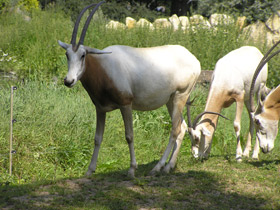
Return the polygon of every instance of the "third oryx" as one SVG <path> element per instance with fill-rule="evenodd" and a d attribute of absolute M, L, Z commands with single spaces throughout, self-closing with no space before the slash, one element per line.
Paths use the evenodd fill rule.
<path fill-rule="evenodd" d="M 257 67 L 263 56 L 261 52 L 255 47 L 251 46 L 244 46 L 230 52 L 219 60 L 216 64 L 212 77 L 210 88 L 205 108 L 205 111 L 215 112 L 220 113 L 222 109 L 230 106 L 236 101 L 236 111 L 234 123 L 234 128 L 237 139 L 236 160 L 241 161 L 242 159 L 242 155 L 248 157 L 251 149 L 251 142 L 254 130 L 254 123 L 251 115 L 250 114 L 250 99 L 249 101 L 250 86 L 255 70 Z M 200 115 L 201 119 L 197 124 L 197 117 L 193 126 L 191 125 L 190 112 L 188 112 L 188 130 L 192 143 L 192 151 L 195 157 L 207 158 L 211 149 L 212 139 L 217 126 L 218 118 L 218 114 L 204 113 Z M 246 147 L 243 154 L 240 141 L 241 121 L 241 117 L 244 104 L 247 108 L 250 120 L 250 125 Z M 267 65 L 264 65 L 260 72 L 259 76 L 256 81 L 252 92 L 258 97 L 262 92 L 267 92 L 268 90 L 265 85 L 267 78 Z M 257 140 L 256 142 L 253 154 L 253 158 L 258 158 L 259 145 Z"/>

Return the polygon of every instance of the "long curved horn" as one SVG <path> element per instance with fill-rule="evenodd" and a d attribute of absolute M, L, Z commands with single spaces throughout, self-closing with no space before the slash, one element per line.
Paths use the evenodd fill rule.
<path fill-rule="evenodd" d="M 101 4 L 105 3 L 105 1 L 100 1 L 102 2 L 99 2 L 91 12 L 87 19 L 82 31 L 80 39 L 78 45 L 79 46 L 83 44 L 86 32 L 90 22 L 94 14 L 98 8 Z"/>
<path fill-rule="evenodd" d="M 228 118 L 219 113 L 215 112 L 207 111 L 205 111 L 197 115 L 193 122 L 193 129 L 195 129 L 199 119 L 205 114 L 213 114 L 223 117 L 225 119 L 230 120 Z"/>
<path fill-rule="evenodd" d="M 254 74 L 253 77 L 250 89 L 250 99 L 249 97 L 250 103 L 250 111 L 251 113 L 255 111 L 254 108 L 254 102 L 253 97 L 254 99 L 254 94 L 253 92 L 256 80 L 258 75 L 265 64 L 272 58 L 280 52 L 280 50 L 277 51 L 273 53 L 269 56 L 269 55 L 280 42 L 280 40 L 273 45 L 263 57 L 256 69 Z"/>
<path fill-rule="evenodd" d="M 96 3 L 92 3 L 94 4 L 89 5 L 84 8 L 83 9 L 80 13 L 79 16 L 78 16 L 74 26 L 74 30 L 73 28 L 71 43 L 73 48 L 74 47 L 75 49 L 76 45 L 76 41 L 77 33 L 79 25 L 80 22 L 82 17 L 86 10 L 90 8 L 91 7 L 96 5 Z"/>
<path fill-rule="evenodd" d="M 199 119 L 205 114 L 215 114 L 220 116 L 228 120 L 229 120 L 228 118 L 219 113 L 215 112 L 205 111 L 197 115 L 193 122 L 193 124 L 191 120 L 190 107 L 191 106 L 195 99 L 195 97 L 191 102 L 189 97 L 186 104 L 187 106 L 187 115 L 188 127 L 191 128 L 195 129 Z"/>

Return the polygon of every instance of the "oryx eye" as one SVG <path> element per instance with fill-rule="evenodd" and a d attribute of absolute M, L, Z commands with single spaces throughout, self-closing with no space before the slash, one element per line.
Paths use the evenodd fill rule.
<path fill-rule="evenodd" d="M 65 54 L 67 58 L 68 61 L 69 59 L 69 57 L 67 53 L 65 53 Z"/>
<path fill-rule="evenodd" d="M 255 124 L 258 126 L 260 126 L 260 120 L 259 119 L 255 119 Z"/>
<path fill-rule="evenodd" d="M 85 57 L 85 52 L 81 57 L 81 59 L 84 59 Z"/>
<path fill-rule="evenodd" d="M 262 135 L 266 135 L 266 131 L 262 130 L 260 130 L 260 132 Z"/>

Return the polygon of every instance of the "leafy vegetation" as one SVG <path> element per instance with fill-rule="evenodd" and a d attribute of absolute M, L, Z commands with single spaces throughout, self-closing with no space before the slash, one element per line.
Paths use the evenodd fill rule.
<path fill-rule="evenodd" d="M 171 125 L 167 111 L 164 107 L 151 112 L 133 112 L 136 156 L 139 166 L 134 180 L 129 180 L 126 175 L 129 165 L 129 156 L 128 147 L 124 137 L 124 128 L 120 113 L 116 111 L 108 113 L 104 138 L 99 156 L 96 174 L 89 178 L 83 178 L 90 160 L 94 145 L 95 121 L 95 109 L 86 93 L 80 84 L 70 90 L 61 84 L 67 71 L 67 64 L 64 51 L 57 44 L 58 39 L 70 43 L 73 24 L 70 17 L 59 9 L 51 6 L 44 11 L 33 10 L 29 13 L 1 13 L 0 18 L 0 70 L 15 72 L 18 77 L 18 81 L 9 81 L 1 80 L 0 87 L 0 209 L 210 209 L 280 209 L 279 154 L 280 145 L 278 135 L 274 151 L 268 155 L 260 154 L 260 161 L 245 160 L 240 164 L 236 163 L 235 158 L 236 141 L 232 124 L 235 110 L 234 106 L 224 110 L 223 114 L 230 118 L 230 121 L 220 120 L 213 141 L 210 159 L 203 162 L 192 159 L 190 152 L 190 140 L 186 134 L 180 153 L 176 169 L 169 175 L 148 176 L 149 172 L 160 158 L 167 144 Z M 246 44 L 246 37 L 240 37 L 240 31 L 234 25 L 220 26 L 215 30 L 201 28 L 186 31 L 166 29 L 157 29 L 152 31 L 146 28 L 134 28 L 130 30 L 112 30 L 105 27 L 106 21 L 102 13 L 99 13 L 91 24 L 85 40 L 85 44 L 101 49 L 109 45 L 121 44 L 139 47 L 147 47 L 166 44 L 179 44 L 185 46 L 201 61 L 202 69 L 213 69 L 218 59 L 230 51 Z M 9 149 L 10 85 L 17 85 L 14 98 L 14 116 L 17 121 L 14 125 L 14 136 L 13 172 L 11 177 L 8 172 L 9 164 Z M 192 109 L 193 116 L 200 113 L 204 107 L 209 87 L 198 86 L 191 96 L 198 96 Z M 279 56 L 269 62 L 269 86 L 272 87 L 279 84 Z M 242 120 L 242 143 L 244 149 L 248 124 L 247 113 L 244 112 Z M 269 48 L 262 44 L 256 45 L 263 53 Z M 23 19 L 25 14 L 31 16 L 30 20 Z"/>
<path fill-rule="evenodd" d="M 60 82 L 64 74 L 66 59 L 63 50 L 58 46 L 57 41 L 59 39 L 65 42 L 70 42 L 73 24 L 61 11 L 54 8 L 49 8 L 48 10 L 42 11 L 32 11 L 30 20 L 25 20 L 23 15 L 15 12 L 5 13 L 0 16 L 0 27 L 3 29 L 0 34 L 0 44 L 1 48 L 0 59 L 0 69 L 6 71 L 13 71 L 21 78 L 37 79 L 42 80 L 49 80 L 54 77 L 58 77 Z M 201 61 L 202 69 L 209 70 L 213 69 L 218 59 L 230 51 L 243 45 L 248 44 L 245 37 L 240 37 L 240 31 L 234 24 L 227 26 L 220 26 L 214 29 L 200 28 L 185 31 L 179 30 L 174 32 L 172 29 L 159 29 L 152 31 L 146 28 L 134 28 L 130 30 L 119 30 L 105 29 L 106 20 L 102 13 L 98 13 L 88 30 L 85 42 L 86 45 L 102 49 L 107 46 L 115 44 L 121 44 L 139 47 L 144 47 L 168 44 L 179 44 L 184 46 L 188 49 Z M 270 85 L 274 86 L 279 83 L 279 79 L 277 71 L 279 64 L 273 59 L 270 63 L 270 71 L 273 76 Z M 267 51 L 267 46 L 260 44 L 256 46 L 263 52 Z"/>
<path fill-rule="evenodd" d="M 264 22 L 273 14 L 280 10 L 280 1 L 268 0 L 213 0 L 206 0 L 204 1 L 199 1 L 198 7 L 197 9 L 197 13 L 207 17 L 210 17 L 211 14 L 218 13 L 223 13 L 230 14 L 236 16 L 245 16 L 248 23 L 256 22 L 257 20 L 264 21 Z"/>

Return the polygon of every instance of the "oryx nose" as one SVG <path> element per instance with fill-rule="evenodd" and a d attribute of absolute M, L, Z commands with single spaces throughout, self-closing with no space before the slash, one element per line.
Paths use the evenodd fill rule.
<path fill-rule="evenodd" d="M 261 148 L 263 153 L 267 153 L 273 150 L 273 147 L 272 147 L 268 145 L 265 147 L 263 147 Z"/>
<path fill-rule="evenodd" d="M 261 148 L 263 153 L 267 153 L 268 151 L 267 147 L 263 147 L 265 148 Z"/>
<path fill-rule="evenodd" d="M 74 83 L 74 79 L 73 79 L 69 81 L 66 76 L 64 79 L 64 82 L 65 86 L 70 87 L 72 87 L 70 86 Z"/>

